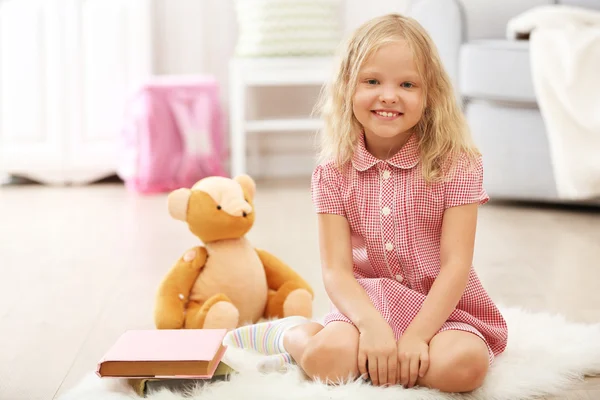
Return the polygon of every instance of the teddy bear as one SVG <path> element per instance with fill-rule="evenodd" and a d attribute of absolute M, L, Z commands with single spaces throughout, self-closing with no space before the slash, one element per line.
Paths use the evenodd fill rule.
<path fill-rule="evenodd" d="M 308 283 L 288 265 L 266 250 L 255 248 L 246 235 L 254 225 L 255 217 L 254 201 L 256 185 L 251 177 L 245 174 L 234 177 L 210 176 L 197 181 L 191 188 L 182 188 L 172 191 L 167 198 L 169 216 L 186 223 L 190 231 L 200 240 L 201 244 L 188 250 L 178 259 L 165 276 L 159 286 L 155 301 L 154 320 L 157 329 L 231 329 L 263 319 L 273 319 L 291 316 L 311 317 L 314 293 Z"/>

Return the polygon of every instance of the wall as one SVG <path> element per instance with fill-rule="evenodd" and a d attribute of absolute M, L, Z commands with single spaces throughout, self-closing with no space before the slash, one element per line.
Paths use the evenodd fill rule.
<path fill-rule="evenodd" d="M 192 74 L 199 73 L 215 75 L 220 80 L 223 105 L 227 113 L 228 97 L 228 62 L 234 51 L 237 33 L 235 9 L 235 0 L 154 0 L 156 4 L 155 22 L 156 30 L 156 51 L 155 62 L 158 73 L 165 74 Z M 274 135 L 262 135 L 249 138 L 250 162 L 248 172 L 255 175 L 282 176 L 298 175 L 305 176 L 311 173 L 314 163 L 314 133 L 299 132 Z M 284 116 L 305 115 L 310 112 L 320 88 L 302 88 L 290 89 L 280 88 L 253 92 L 249 93 L 249 117 L 265 115 L 274 116 Z M 369 0 L 366 8 L 364 0 L 344 0 L 341 18 L 345 35 L 361 23 L 372 17 L 391 12 L 405 12 L 410 0 Z"/>

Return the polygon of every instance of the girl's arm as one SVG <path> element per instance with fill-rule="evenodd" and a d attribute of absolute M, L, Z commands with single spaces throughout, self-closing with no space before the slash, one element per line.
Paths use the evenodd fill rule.
<path fill-rule="evenodd" d="M 350 229 L 347 221 L 343 216 L 330 214 L 319 214 L 319 227 L 322 268 L 325 288 L 331 300 L 341 313 L 348 317 L 355 325 L 360 333 L 359 337 L 357 366 L 361 376 L 368 374 L 374 385 L 397 384 L 397 352 L 395 336 L 393 331 L 388 323 L 372 304 L 366 292 L 359 284 L 353 274 L 353 266 Z"/>
<path fill-rule="evenodd" d="M 343 216 L 331 214 L 318 214 L 319 226 L 319 240 L 323 278 L 325 288 L 331 300 L 341 313 L 348 317 L 362 333 L 366 326 L 372 326 L 374 322 L 378 322 L 383 319 L 379 313 L 372 304 L 367 294 L 354 278 L 350 228 L 347 220 Z"/>
<path fill-rule="evenodd" d="M 406 334 L 415 335 L 428 343 L 446 321 L 457 305 L 465 290 L 472 264 L 476 229 L 478 203 L 448 208 L 445 212 L 443 220 L 441 239 L 441 270 L 419 312 L 407 329 Z"/>

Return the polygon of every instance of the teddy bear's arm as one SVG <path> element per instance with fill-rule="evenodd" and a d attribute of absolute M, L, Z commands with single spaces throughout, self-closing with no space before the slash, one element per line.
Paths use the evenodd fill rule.
<path fill-rule="evenodd" d="M 178 329 L 183 327 L 185 318 L 185 307 L 191 290 L 201 270 L 204 266 L 208 255 L 206 249 L 200 245 L 187 251 L 175 264 L 163 279 L 159 287 L 156 299 L 154 314 L 155 325 L 157 329 Z"/>
<path fill-rule="evenodd" d="M 266 251 L 261 249 L 255 249 L 264 267 L 265 272 L 269 289 L 269 295 L 267 307 L 264 314 L 268 318 L 278 318 L 293 315 L 299 315 L 310 316 L 312 312 L 311 302 L 314 295 L 313 289 L 298 273 L 285 263 L 273 255 Z"/>
<path fill-rule="evenodd" d="M 262 249 L 255 249 L 264 267 L 267 278 L 267 282 L 270 289 L 275 290 L 279 290 L 286 282 L 295 282 L 301 287 L 309 291 L 312 296 L 313 292 L 312 289 L 308 283 L 294 270 L 280 259 L 268 252 Z"/>

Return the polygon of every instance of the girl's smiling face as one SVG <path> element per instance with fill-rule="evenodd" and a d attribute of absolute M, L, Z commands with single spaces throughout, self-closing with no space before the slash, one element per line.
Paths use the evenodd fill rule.
<path fill-rule="evenodd" d="M 418 122 L 423 114 L 424 104 L 422 83 L 420 79 L 413 53 L 405 40 L 384 45 L 369 57 L 363 65 L 358 74 L 357 84 L 353 98 L 353 111 L 356 118 L 364 129 L 367 140 L 371 139 L 371 142 L 386 141 L 401 135 L 404 140 L 410 135 L 412 129 Z"/>

